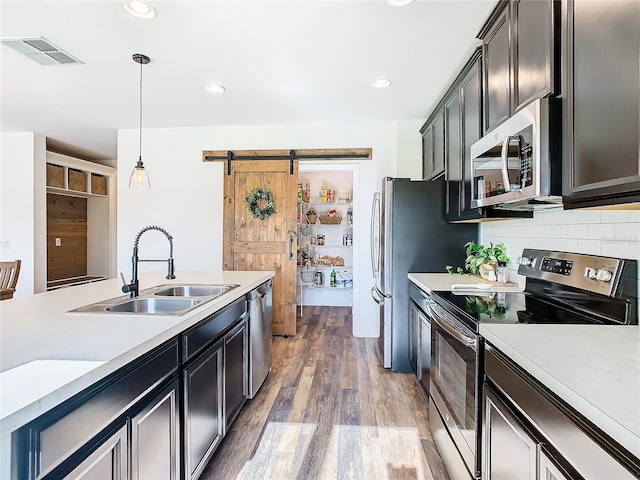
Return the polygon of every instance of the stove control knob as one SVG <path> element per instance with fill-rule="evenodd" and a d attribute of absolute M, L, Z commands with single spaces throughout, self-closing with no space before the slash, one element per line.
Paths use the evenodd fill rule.
<path fill-rule="evenodd" d="M 532 259 L 527 257 L 517 257 L 516 262 L 517 264 L 525 266 L 530 266 L 532 263 Z"/>
<path fill-rule="evenodd" d="M 610 282 L 613 276 L 612 272 L 608 270 L 604 269 L 599 269 L 596 275 L 596 279 L 602 281 L 606 282 Z"/>
<path fill-rule="evenodd" d="M 598 269 L 597 269 L 593 267 L 585 267 L 584 276 L 585 277 L 591 279 L 596 279 L 597 277 L 597 275 Z"/>

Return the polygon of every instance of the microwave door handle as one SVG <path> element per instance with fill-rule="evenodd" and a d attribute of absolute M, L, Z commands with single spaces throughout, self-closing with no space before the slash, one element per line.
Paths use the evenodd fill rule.
<path fill-rule="evenodd" d="M 507 135 L 504 140 L 502 147 L 501 154 L 501 168 L 503 183 L 503 187 L 505 192 L 510 191 L 510 182 L 508 172 L 508 153 L 509 149 L 510 141 L 512 137 Z"/>

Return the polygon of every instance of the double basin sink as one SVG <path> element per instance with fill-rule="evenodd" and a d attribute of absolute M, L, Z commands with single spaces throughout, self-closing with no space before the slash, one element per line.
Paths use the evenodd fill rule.
<path fill-rule="evenodd" d="M 95 303 L 77 308 L 69 311 L 76 313 L 136 314 L 151 315 L 163 315 L 180 316 L 199 306 L 200 306 L 239 286 L 234 284 L 213 285 L 165 284 L 153 287 L 140 291 L 139 296 L 134 298 L 124 297 L 119 297 Z"/>

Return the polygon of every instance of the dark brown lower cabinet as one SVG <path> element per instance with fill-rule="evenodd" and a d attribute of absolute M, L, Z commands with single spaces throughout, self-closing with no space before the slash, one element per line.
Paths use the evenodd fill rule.
<path fill-rule="evenodd" d="M 482 480 L 564 480 L 581 478 L 630 480 L 639 478 L 640 466 L 628 452 L 554 394 L 523 370 L 503 353 L 487 343 L 485 347 L 485 380 L 483 385 L 482 404 L 483 425 L 482 430 Z"/>
<path fill-rule="evenodd" d="M 538 443 L 524 428 L 503 402 L 499 400 L 489 387 L 485 385 L 485 432 L 484 449 L 486 462 L 483 478 L 496 480 L 527 479 L 536 480 L 537 456 Z"/>
<path fill-rule="evenodd" d="M 119 430 L 103 442 L 84 460 L 75 467 L 69 474 L 64 477 L 65 480 L 94 479 L 115 480 L 125 480 L 129 478 L 127 466 L 128 432 L 127 425 L 123 425 Z"/>
<path fill-rule="evenodd" d="M 207 462 L 221 441 L 224 433 L 222 392 L 223 385 L 222 364 L 224 341 L 219 341 L 208 349 L 193 363 L 184 370 L 184 407 L 185 415 L 184 428 L 185 450 L 185 478 L 197 478 L 205 467 Z"/>
<path fill-rule="evenodd" d="M 248 358 L 248 333 L 247 322 L 244 321 L 225 336 L 224 355 L 223 363 L 224 365 L 224 401 L 225 433 L 227 432 L 242 408 L 247 398 L 248 372 L 246 367 Z"/>
<path fill-rule="evenodd" d="M 144 408 L 130 420 L 131 438 L 130 452 L 131 472 L 131 480 L 155 479 L 160 480 L 179 480 L 179 435 L 178 380 L 174 379 L 170 384 L 151 399 Z"/>

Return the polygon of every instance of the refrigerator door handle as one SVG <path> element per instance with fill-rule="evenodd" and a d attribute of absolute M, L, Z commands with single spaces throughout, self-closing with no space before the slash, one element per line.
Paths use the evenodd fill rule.
<path fill-rule="evenodd" d="M 372 204 L 370 242 L 371 259 L 372 273 L 374 278 L 379 278 L 379 267 L 380 245 L 379 241 L 380 219 L 380 193 L 377 191 L 374 195 Z"/>

